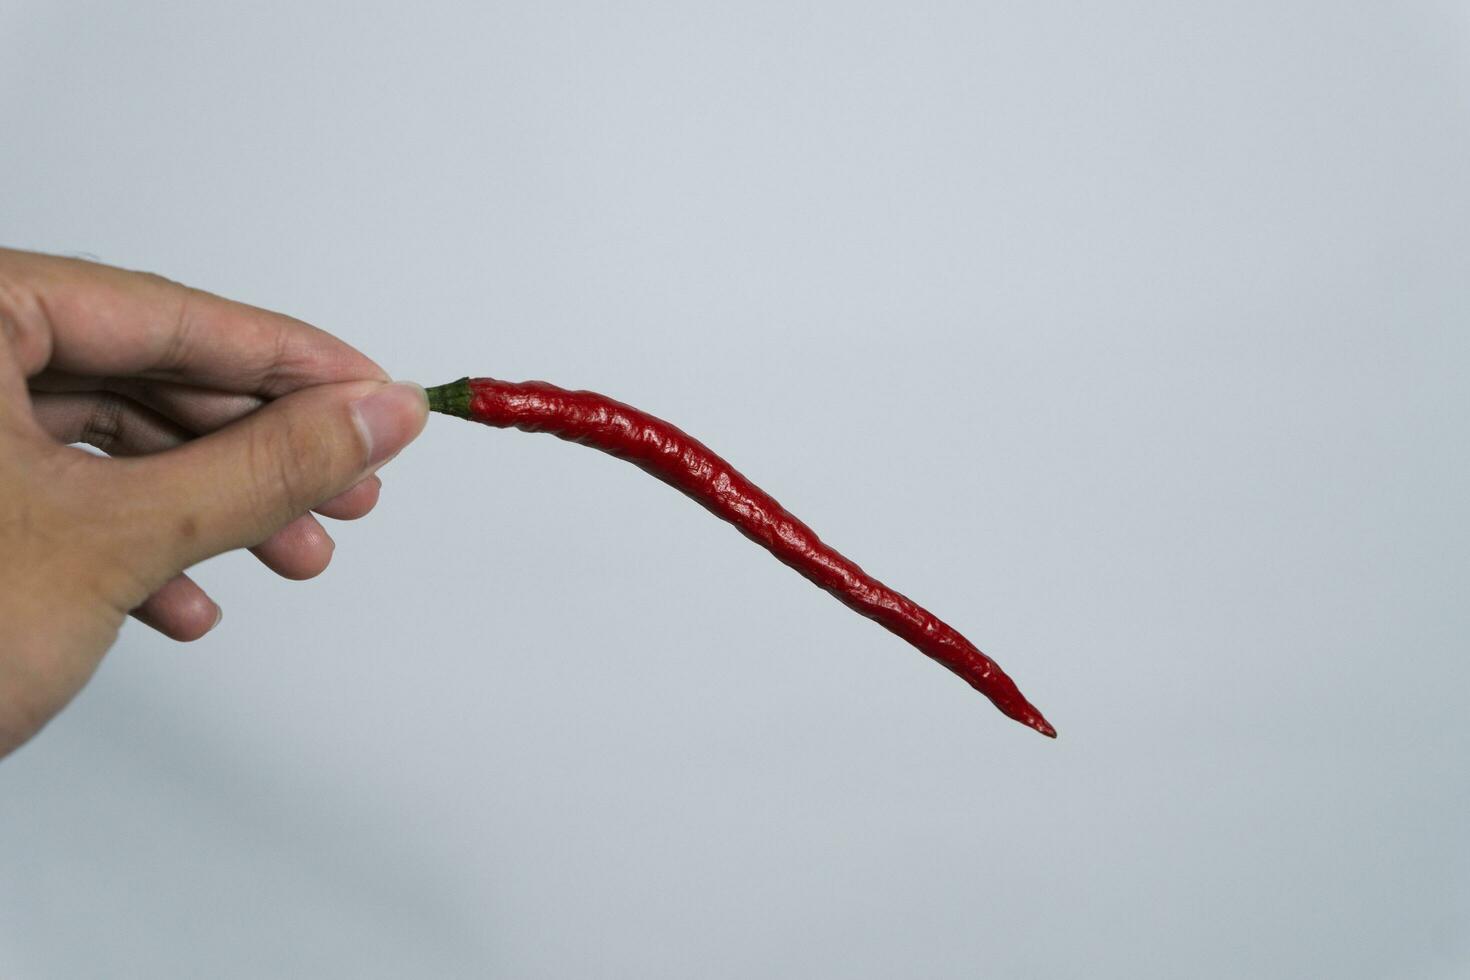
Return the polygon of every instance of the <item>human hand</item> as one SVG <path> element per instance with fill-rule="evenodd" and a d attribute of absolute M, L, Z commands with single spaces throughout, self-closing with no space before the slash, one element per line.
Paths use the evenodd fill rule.
<path fill-rule="evenodd" d="M 334 543 L 309 510 L 336 519 L 356 519 L 373 509 L 380 489 L 374 471 L 420 433 L 427 418 L 427 400 L 418 385 L 397 385 L 371 360 L 331 335 L 292 318 L 230 301 L 153 276 L 78 260 L 0 249 L 0 757 L 27 740 L 66 704 L 90 677 L 129 613 L 175 640 L 195 640 L 219 621 L 219 607 L 183 571 L 204 558 L 247 546 L 268 568 L 290 579 L 319 575 L 331 559 Z M 102 458 L 68 444 L 80 441 L 111 454 Z"/>

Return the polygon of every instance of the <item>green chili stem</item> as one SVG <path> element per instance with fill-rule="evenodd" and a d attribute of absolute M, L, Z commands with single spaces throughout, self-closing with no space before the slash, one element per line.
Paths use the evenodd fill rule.
<path fill-rule="evenodd" d="M 468 378 L 463 378 L 456 381 L 426 389 L 431 411 L 462 418 L 468 418 L 470 413 L 471 392 Z"/>

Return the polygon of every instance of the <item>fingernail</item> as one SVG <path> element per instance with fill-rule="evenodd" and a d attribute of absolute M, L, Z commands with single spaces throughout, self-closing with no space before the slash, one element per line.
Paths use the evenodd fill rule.
<path fill-rule="evenodd" d="M 216 615 L 213 623 L 206 632 L 211 632 L 221 623 L 223 616 L 223 609 L 216 603 Z"/>
<path fill-rule="evenodd" d="M 368 448 L 368 468 L 375 467 L 400 451 L 419 434 L 425 423 L 428 411 L 427 395 L 422 387 L 410 382 L 396 382 L 383 387 L 351 403 L 353 419 Z"/>

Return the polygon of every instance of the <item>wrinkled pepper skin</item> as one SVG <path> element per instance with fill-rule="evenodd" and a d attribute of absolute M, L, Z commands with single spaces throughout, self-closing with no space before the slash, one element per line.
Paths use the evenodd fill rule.
<path fill-rule="evenodd" d="M 486 378 L 468 378 L 428 390 L 432 410 L 497 427 L 546 433 L 603 451 L 633 464 L 679 490 L 768 550 L 780 560 L 857 612 L 873 620 L 954 672 L 991 700 L 1003 714 L 1051 738 L 1056 732 L 999 666 L 955 630 L 918 605 L 865 573 L 860 567 L 822 542 L 812 530 L 706 446 L 671 424 L 595 392 L 569 391 L 541 381 L 509 382 Z"/>

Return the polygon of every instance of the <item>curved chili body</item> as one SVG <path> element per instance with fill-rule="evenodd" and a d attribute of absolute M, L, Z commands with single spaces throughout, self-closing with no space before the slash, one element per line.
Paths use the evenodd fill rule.
<path fill-rule="evenodd" d="M 866 574 L 859 566 L 823 543 L 813 531 L 707 447 L 672 424 L 592 391 L 569 391 L 541 381 L 509 382 L 486 378 L 466 379 L 428 390 L 432 410 L 495 426 L 546 433 L 600 450 L 630 462 L 681 491 L 767 549 L 773 555 L 855 611 L 875 621 L 960 676 L 1008 716 L 1052 738 L 1057 733 L 995 662 L 930 612 Z"/>

